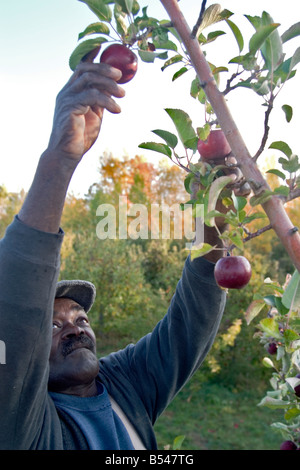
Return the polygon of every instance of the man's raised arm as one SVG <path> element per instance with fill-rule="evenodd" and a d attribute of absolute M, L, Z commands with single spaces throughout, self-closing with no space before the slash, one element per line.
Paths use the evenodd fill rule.
<path fill-rule="evenodd" d="M 60 224 L 61 216 L 69 183 L 74 172 L 83 155 L 90 149 L 96 140 L 100 130 L 104 108 L 113 113 L 120 113 L 120 107 L 112 97 L 120 98 L 124 96 L 124 90 L 116 82 L 120 77 L 121 72 L 104 64 L 81 62 L 68 82 L 58 95 L 57 98 L 52 131 L 48 147 L 41 157 L 29 193 L 19 214 L 20 220 L 26 224 L 39 230 L 52 233 L 57 233 Z"/>

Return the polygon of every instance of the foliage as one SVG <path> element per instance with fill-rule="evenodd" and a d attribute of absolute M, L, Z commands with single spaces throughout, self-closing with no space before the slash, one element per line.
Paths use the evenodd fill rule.
<path fill-rule="evenodd" d="M 11 193 L 7 192 L 6 188 L 0 185 L 0 238 L 4 235 L 6 228 L 12 220 L 13 218 L 18 212 L 25 198 L 25 193 L 23 190 L 19 193 Z"/>
<path fill-rule="evenodd" d="M 257 326 L 258 330 L 256 334 L 268 354 L 263 359 L 263 365 L 267 368 L 274 370 L 270 381 L 271 389 L 261 401 L 260 406 L 283 410 L 283 422 L 274 423 L 272 427 L 282 432 L 283 438 L 295 442 L 299 447 L 300 415 L 299 397 L 297 393 L 297 387 L 300 383 L 300 339 L 300 323 L 299 319 L 300 305 L 300 276 L 298 270 L 292 275 L 287 276 L 285 286 L 267 279 L 248 308 L 246 314 L 247 323 L 250 324 L 253 320 L 263 309 L 267 311 L 267 316 L 261 320 Z M 272 360 L 270 355 L 274 356 Z"/>

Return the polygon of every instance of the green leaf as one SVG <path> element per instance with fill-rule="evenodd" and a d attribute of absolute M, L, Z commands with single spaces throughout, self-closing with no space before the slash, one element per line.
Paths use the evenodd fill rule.
<path fill-rule="evenodd" d="M 287 410 L 284 416 L 284 419 L 288 421 L 289 420 L 294 419 L 300 415 L 300 410 L 296 408 L 292 408 Z"/>
<path fill-rule="evenodd" d="M 263 78 L 252 84 L 251 83 L 251 87 L 258 95 L 263 96 L 269 94 L 270 91 L 268 79 Z"/>
<path fill-rule="evenodd" d="M 224 19 L 221 15 L 222 9 L 221 5 L 217 4 L 213 4 L 208 7 L 205 11 L 203 15 L 202 21 L 197 33 L 197 35 L 201 33 L 204 29 Z"/>
<path fill-rule="evenodd" d="M 265 218 L 267 218 L 267 215 L 263 213 L 258 212 L 248 216 L 246 216 L 243 221 L 243 225 L 250 223 L 254 220 Z"/>
<path fill-rule="evenodd" d="M 273 295 L 268 295 L 264 297 L 264 301 L 266 304 L 271 306 L 274 307 L 276 306 L 275 296 Z"/>
<path fill-rule="evenodd" d="M 232 31 L 236 40 L 238 45 L 239 51 L 240 52 L 243 50 L 244 46 L 244 40 L 242 35 L 239 29 L 236 24 L 231 21 L 232 20 L 227 19 L 226 21 L 228 25 Z"/>
<path fill-rule="evenodd" d="M 218 37 L 223 35 L 226 34 L 224 31 L 216 31 L 209 33 L 206 40 L 206 44 L 212 42 L 218 38 Z"/>
<path fill-rule="evenodd" d="M 265 41 L 261 48 L 261 52 L 264 58 L 268 70 L 273 71 L 279 66 L 283 59 L 282 44 L 281 38 L 276 28 Z M 263 12 L 262 17 L 262 24 L 266 26 L 273 25 L 275 24 L 272 18 L 267 12 Z"/>
<path fill-rule="evenodd" d="M 133 0 L 115 0 L 115 3 L 121 6 L 123 12 L 128 15 L 129 14 L 132 12 L 133 4 Z"/>
<path fill-rule="evenodd" d="M 185 438 L 185 436 L 183 435 L 179 435 L 181 436 L 178 436 L 174 439 L 173 444 L 173 450 L 178 450 L 180 449 Z"/>
<path fill-rule="evenodd" d="M 208 206 L 207 211 L 210 212 L 214 210 L 216 206 L 219 196 L 221 192 L 225 187 L 227 185 L 232 182 L 232 178 L 229 176 L 222 176 L 213 181 L 213 182 L 210 187 L 209 192 Z M 215 222 L 214 218 L 209 219 L 207 222 L 210 226 L 214 226 Z"/>
<path fill-rule="evenodd" d="M 187 173 L 186 177 L 185 175 L 184 183 L 185 189 L 187 192 L 187 193 L 192 194 L 193 192 L 192 184 L 195 180 L 195 175 L 191 172 L 192 173 Z"/>
<path fill-rule="evenodd" d="M 268 148 L 280 150 L 282 152 L 289 158 L 291 157 L 292 153 L 292 151 L 288 145 L 288 144 L 282 141 L 274 141 Z"/>
<path fill-rule="evenodd" d="M 286 197 L 289 195 L 290 190 L 288 186 L 284 186 L 282 185 L 280 186 L 275 188 L 274 191 L 275 194 L 278 194 L 283 196 Z"/>
<path fill-rule="evenodd" d="M 166 145 L 161 143 L 150 142 L 146 142 L 141 144 L 137 147 L 141 148 L 154 151 L 165 155 L 171 158 L 172 154 L 172 152 L 170 148 Z"/>
<path fill-rule="evenodd" d="M 292 58 L 289 58 L 281 63 L 280 65 L 273 74 L 273 82 L 282 84 L 287 80 L 292 78 L 296 73 L 296 71 L 293 71 L 291 66 L 292 62 Z"/>
<path fill-rule="evenodd" d="M 178 54 L 179 55 L 176 55 L 167 60 L 161 69 L 163 71 L 169 66 L 179 62 L 182 61 L 183 58 L 182 55 Z"/>
<path fill-rule="evenodd" d="M 291 59 L 290 68 L 290 72 L 300 61 L 300 47 L 298 48 L 297 48 Z"/>
<path fill-rule="evenodd" d="M 160 53 L 149 51 L 147 51 L 140 49 L 139 48 L 138 53 L 142 61 L 148 63 L 153 63 L 156 58 L 162 59 L 166 59 L 168 55 L 168 53 L 166 52 Z"/>
<path fill-rule="evenodd" d="M 238 229 L 230 231 L 228 234 L 228 237 L 235 246 L 241 250 L 245 249 L 244 248 L 243 241 L 243 230 L 241 227 L 241 230 Z"/>
<path fill-rule="evenodd" d="M 196 135 L 194 128 L 193 130 L 192 122 L 190 118 L 187 113 L 179 109 L 166 108 L 165 110 L 168 114 L 172 120 L 177 130 L 180 139 L 184 146 L 189 142 L 194 141 L 197 137 L 197 133 Z"/>
<path fill-rule="evenodd" d="M 78 40 L 79 38 L 79 40 L 88 35 L 95 34 L 104 34 L 109 35 L 110 31 L 109 27 L 104 23 L 100 22 L 95 22 L 97 23 L 90 24 L 83 32 L 79 33 Z"/>
<path fill-rule="evenodd" d="M 105 0 L 78 0 L 81 2 L 86 4 L 93 13 L 95 13 L 98 18 L 103 21 L 110 22 L 112 18 L 112 12 L 110 8 L 106 3 Z"/>
<path fill-rule="evenodd" d="M 284 170 L 290 172 L 288 173 L 293 173 L 298 171 L 300 167 L 298 157 L 297 155 L 292 154 L 289 160 L 287 160 L 283 158 L 279 158 L 279 163 L 281 163 L 282 167 Z"/>
<path fill-rule="evenodd" d="M 153 43 L 156 49 L 165 49 L 173 51 L 177 51 L 177 45 L 173 42 L 169 40 L 161 41 L 157 41 L 153 40 Z"/>
<path fill-rule="evenodd" d="M 293 108 L 289 105 L 283 105 L 282 108 L 283 112 L 284 111 L 287 122 L 290 122 L 293 116 Z"/>
<path fill-rule="evenodd" d="M 255 55 L 249 52 L 247 54 L 235 57 L 230 60 L 229 63 L 234 63 L 241 64 L 246 71 L 251 71 L 255 69 L 257 65 L 257 61 L 256 60 Z M 246 86 L 251 89 L 251 83 L 249 80 L 249 84 L 246 80 L 241 82 L 240 81 L 240 86 Z"/>
<path fill-rule="evenodd" d="M 283 33 L 281 37 L 282 43 L 284 43 L 300 35 L 300 22 L 298 22 L 290 27 L 285 33 Z"/>
<path fill-rule="evenodd" d="M 209 136 L 211 127 L 210 127 L 209 123 L 207 123 L 202 127 L 197 128 L 197 134 L 200 140 L 205 141 L 208 137 Z"/>
<path fill-rule="evenodd" d="M 156 129 L 157 130 L 153 130 L 152 132 L 160 137 L 165 140 L 166 144 L 170 147 L 174 149 L 177 145 L 178 144 L 178 140 L 177 136 L 172 133 L 169 132 L 164 130 Z"/>
<path fill-rule="evenodd" d="M 292 308 L 296 310 L 296 309 L 300 308 L 300 275 L 299 271 L 295 271 L 288 284 L 282 297 L 282 302 L 285 307 L 289 309 Z"/>
<path fill-rule="evenodd" d="M 122 36 L 120 37 L 125 37 L 128 33 L 127 20 L 126 22 L 127 16 L 127 14 L 123 11 L 121 6 L 119 4 L 115 4 L 114 9 L 114 16 L 116 23 L 117 28 L 117 32 Z"/>
<path fill-rule="evenodd" d="M 248 307 L 245 313 L 245 319 L 248 326 L 254 318 L 258 315 L 265 306 L 265 302 L 263 300 L 259 299 L 260 300 L 253 300 Z"/>
<path fill-rule="evenodd" d="M 132 13 L 134 16 L 137 15 L 140 9 L 140 6 L 137 0 L 133 0 Z"/>
<path fill-rule="evenodd" d="M 280 339 L 282 339 L 282 337 L 279 331 L 279 328 L 277 323 L 275 319 L 273 318 L 265 318 L 259 323 L 259 327 L 269 336 L 273 338 Z"/>
<path fill-rule="evenodd" d="M 249 50 L 252 55 L 256 54 L 256 53 L 262 46 L 266 40 L 279 25 L 279 23 L 275 23 L 277 24 L 273 24 L 262 26 L 258 29 L 254 35 L 250 38 L 249 45 Z"/>
<path fill-rule="evenodd" d="M 107 39 L 103 37 L 99 37 L 91 39 L 85 41 L 78 45 L 72 53 L 69 59 L 69 63 L 70 69 L 74 71 L 79 63 L 87 53 L 88 53 L 105 42 L 107 42 Z"/>
<path fill-rule="evenodd" d="M 204 243 L 200 245 L 202 246 L 197 247 L 193 246 L 193 247 L 191 250 L 191 259 L 194 260 L 194 259 L 205 255 L 214 250 L 217 247 L 211 245 L 207 243 Z"/>
<path fill-rule="evenodd" d="M 278 311 L 280 314 L 284 315 L 288 313 L 288 309 L 284 306 L 282 302 L 282 298 L 277 296 L 275 296 L 275 306 Z"/>
<path fill-rule="evenodd" d="M 172 80 L 173 81 L 174 81 L 188 71 L 188 68 L 187 67 L 183 67 L 180 69 L 173 75 Z"/>
<path fill-rule="evenodd" d="M 250 203 L 252 207 L 256 206 L 257 205 L 263 204 L 269 200 L 272 196 L 275 193 L 269 190 L 265 190 L 262 194 L 256 196 L 256 195 L 250 198 Z"/>
<path fill-rule="evenodd" d="M 261 25 L 262 22 L 261 18 L 257 16 L 245 15 L 245 16 L 255 29 L 258 30 L 258 29 Z"/>
<path fill-rule="evenodd" d="M 239 196 L 236 196 L 233 191 L 232 196 L 232 200 L 235 208 L 238 212 L 242 210 L 247 204 L 247 198 Z"/>
<path fill-rule="evenodd" d="M 289 329 L 285 329 L 283 335 L 286 343 L 290 343 L 299 339 L 299 334 L 293 330 Z"/>
<path fill-rule="evenodd" d="M 286 179 L 286 175 L 282 172 L 276 169 L 271 169 L 267 171 L 266 172 L 266 173 L 273 174 L 279 177 L 284 180 Z"/>
<path fill-rule="evenodd" d="M 259 402 L 258 406 L 265 406 L 272 409 L 283 409 L 287 408 L 290 404 L 291 403 L 283 400 L 277 399 L 272 398 L 267 396 L 268 397 L 264 397 L 260 403 Z"/>
<path fill-rule="evenodd" d="M 274 365 L 273 361 L 268 357 L 264 357 L 266 358 L 263 358 L 262 362 L 265 367 L 270 368 L 275 368 Z"/>

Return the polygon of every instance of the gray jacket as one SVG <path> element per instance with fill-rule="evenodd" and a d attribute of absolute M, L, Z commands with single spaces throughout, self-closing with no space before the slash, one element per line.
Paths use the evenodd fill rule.
<path fill-rule="evenodd" d="M 56 409 L 47 389 L 49 369 L 48 361 L 52 338 L 52 325 L 53 303 L 60 265 L 60 251 L 64 233 L 52 234 L 41 232 L 25 225 L 16 217 L 7 230 L 5 236 L 0 242 L 0 339 L 6 346 L 6 363 L 0 365 L 0 449 L 87 449 L 85 438 L 75 423 L 66 415 Z M 100 359 L 100 379 L 137 431 L 147 449 L 155 450 L 157 446 L 153 428 L 155 421 L 204 360 L 215 338 L 225 305 L 225 293 L 216 286 L 213 274 L 214 265 L 201 258 L 191 261 L 188 256 L 181 277 L 167 313 L 151 332 L 136 343 Z"/>

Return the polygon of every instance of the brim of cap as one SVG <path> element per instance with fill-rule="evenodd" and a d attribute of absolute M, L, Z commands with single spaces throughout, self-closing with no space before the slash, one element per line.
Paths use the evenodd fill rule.
<path fill-rule="evenodd" d="M 96 295 L 96 290 L 95 285 L 88 281 L 78 280 L 62 280 L 57 283 L 56 293 L 55 298 L 68 298 L 73 300 L 84 308 L 85 312 L 88 313 L 92 306 L 94 302 Z"/>

